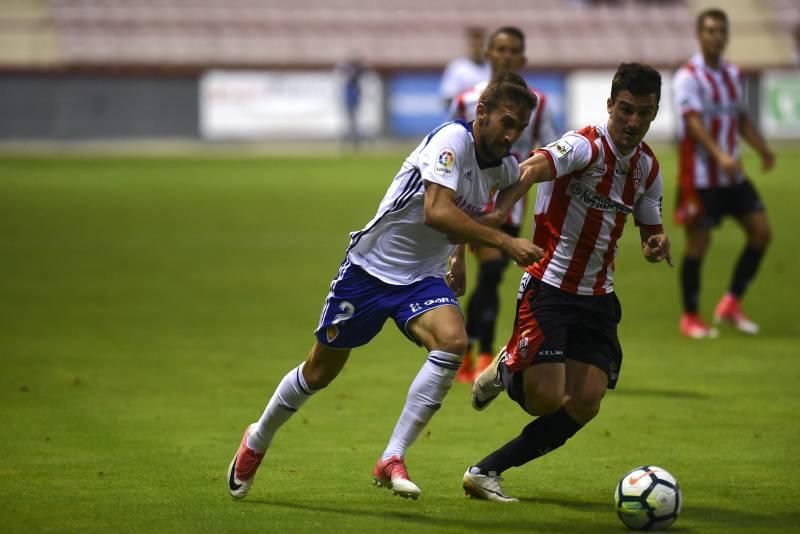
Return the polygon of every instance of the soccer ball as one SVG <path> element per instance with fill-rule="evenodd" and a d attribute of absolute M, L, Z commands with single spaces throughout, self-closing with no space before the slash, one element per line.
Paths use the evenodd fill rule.
<path fill-rule="evenodd" d="M 682 504 L 682 497 L 680 488 L 676 479 L 668 471 L 656 466 L 646 465 L 635 469 L 624 475 L 618 483 L 614 494 L 615 508 L 620 519 L 629 528 L 635 530 L 662 530 L 668 528 L 677 518 L 680 512 Z"/>

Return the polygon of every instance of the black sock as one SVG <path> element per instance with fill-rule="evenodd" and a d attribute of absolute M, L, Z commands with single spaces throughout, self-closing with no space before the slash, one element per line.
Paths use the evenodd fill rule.
<path fill-rule="evenodd" d="M 479 349 L 481 353 L 492 353 L 496 320 L 499 308 L 498 287 L 501 281 L 504 268 L 507 263 L 505 259 L 488 261 L 480 265 L 477 285 L 468 303 L 467 326 L 468 337 L 479 340 Z"/>
<path fill-rule="evenodd" d="M 684 311 L 688 313 L 697 313 L 700 288 L 700 270 L 702 259 L 686 256 L 683 261 L 680 275 L 681 277 L 681 286 Z"/>
<path fill-rule="evenodd" d="M 507 443 L 476 464 L 483 475 L 493 471 L 498 475 L 512 466 L 520 466 L 561 446 L 583 427 L 572 418 L 563 407 L 556 412 L 545 416 L 539 417 L 525 427 L 520 435 Z"/>
<path fill-rule="evenodd" d="M 741 254 L 735 268 L 733 278 L 730 287 L 730 292 L 738 298 L 741 298 L 748 286 L 754 278 L 764 254 L 764 250 L 758 250 L 751 247 L 747 246 Z"/>

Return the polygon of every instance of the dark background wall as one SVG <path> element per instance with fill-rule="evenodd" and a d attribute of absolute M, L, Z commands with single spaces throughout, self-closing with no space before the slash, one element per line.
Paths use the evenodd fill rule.
<path fill-rule="evenodd" d="M 198 81 L 196 76 L 177 77 L 105 76 L 73 74 L 64 75 L 2 74 L 0 78 L 0 139 L 44 139 L 59 140 L 155 137 L 198 137 Z"/>

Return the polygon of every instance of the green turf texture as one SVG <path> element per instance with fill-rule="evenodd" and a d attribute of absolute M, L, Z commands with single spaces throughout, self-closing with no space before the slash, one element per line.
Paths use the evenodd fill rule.
<path fill-rule="evenodd" d="M 507 493 L 520 497 L 520 504 L 503 505 L 466 499 L 459 484 L 466 467 L 517 434 L 530 419 L 505 396 L 481 414 L 470 409 L 468 386 L 457 384 L 408 457 L 409 471 L 424 493 L 418 502 L 406 501 L 371 486 L 370 470 L 387 442 L 411 381 L 427 354 L 404 339 L 390 322 L 371 345 L 355 350 L 340 378 L 312 400 L 278 434 L 247 499 L 237 503 L 227 495 L 225 472 L 246 424 L 256 419 L 281 377 L 307 355 L 326 291 L 346 248 L 349 231 L 360 229 L 372 216 L 404 154 L 303 157 L 4 157 L 0 164 L 0 520 L 2 531 L 161 532 L 622 532 L 611 502 L 617 478 L 640 464 L 657 464 L 671 471 L 681 483 L 686 504 L 674 531 L 709 532 L 792 530 L 800 523 L 798 360 L 797 221 L 799 150 L 783 149 L 773 174 L 761 174 L 751 153 L 745 161 L 767 205 L 774 231 L 773 245 L 746 299 L 746 309 L 763 326 L 761 336 L 747 337 L 725 328 L 719 340 L 691 341 L 678 337 L 678 269 L 648 264 L 640 257 L 637 232 L 630 222 L 619 248 L 616 281 L 624 312 L 620 331 L 625 357 L 618 391 L 609 393 L 599 416 L 561 450 L 505 474 Z M 707 318 L 726 285 L 744 239 L 730 220 L 715 235 L 703 274 L 702 310 Z M 659 152 L 666 184 L 665 216 L 678 261 L 684 237 L 671 223 L 675 174 L 674 149 L 665 146 Z M 511 268 L 504 279 L 498 344 L 509 336 L 519 275 Z"/>

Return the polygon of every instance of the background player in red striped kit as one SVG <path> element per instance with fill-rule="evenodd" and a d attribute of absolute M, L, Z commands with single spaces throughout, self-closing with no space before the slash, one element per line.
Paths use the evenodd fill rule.
<path fill-rule="evenodd" d="M 759 327 L 744 315 L 739 301 L 754 277 L 770 240 L 771 230 L 762 202 L 755 188 L 743 173 L 737 139 L 739 135 L 756 150 L 762 161 L 763 169 L 768 170 L 774 166 L 774 156 L 746 113 L 739 69 L 721 58 L 728 41 L 728 19 L 723 11 L 710 8 L 697 16 L 697 35 L 701 50 L 678 71 L 674 79 L 674 98 L 682 116 L 680 136 L 679 192 L 676 214 L 676 222 L 685 224 L 687 244 L 681 270 L 683 313 L 679 326 L 681 334 L 694 338 L 716 337 L 717 330 L 708 326 L 701 318 L 699 311 L 700 276 L 701 264 L 710 244 L 711 230 L 719 224 L 724 216 L 731 215 L 744 230 L 748 241 L 736 264 L 728 291 L 717 304 L 714 315 L 714 323 L 729 322 L 745 333 L 756 334 Z"/>
<path fill-rule="evenodd" d="M 466 323 L 469 346 L 456 377 L 456 381 L 470 383 L 492 362 L 496 348 L 494 344 L 497 317 L 499 309 L 499 287 L 509 260 L 499 249 L 472 244 L 471 247 L 479 263 L 477 282 L 468 300 L 466 312 Z M 488 40 L 485 53 L 494 74 L 503 71 L 519 72 L 526 65 L 525 48 L 525 35 L 520 29 L 512 26 L 503 26 L 492 32 Z M 531 92 L 536 95 L 536 105 L 532 112 L 530 123 L 511 149 L 511 153 L 520 161 L 526 158 L 534 148 L 553 142 L 559 137 L 551 107 L 546 94 L 531 88 Z M 469 122 L 475 119 L 479 98 L 489 82 L 488 78 L 456 96 L 450 108 L 450 118 Z M 509 217 L 500 228 L 513 237 L 519 237 L 527 203 L 527 195 L 513 207 Z M 478 356 L 473 365 L 472 346 L 478 342 Z M 491 211 L 492 203 L 486 209 Z"/>
<path fill-rule="evenodd" d="M 474 408 L 483 409 L 504 390 L 529 414 L 538 418 L 524 427 L 520 435 L 469 468 L 464 475 L 463 486 L 468 495 L 478 498 L 507 502 L 517 500 L 505 495 L 499 483 L 501 473 L 512 466 L 520 466 L 559 447 L 596 416 L 607 388 L 615 388 L 623 355 L 616 331 L 622 309 L 613 288 L 613 270 L 616 247 L 629 213 L 639 228 L 643 256 L 650 262 L 667 261 L 671 266 L 670 245 L 661 225 L 662 180 L 655 154 L 642 141 L 656 115 L 660 98 L 661 76 L 651 67 L 634 63 L 620 65 L 614 77 L 607 105 L 609 122 L 568 133 L 540 150 L 520 165 L 524 184 L 539 183 L 536 202 L 534 242 L 546 252 L 542 260 L 527 268 L 520 285 L 514 329 L 510 341 L 473 385 L 472 400 Z"/>

